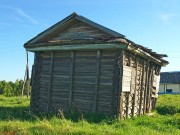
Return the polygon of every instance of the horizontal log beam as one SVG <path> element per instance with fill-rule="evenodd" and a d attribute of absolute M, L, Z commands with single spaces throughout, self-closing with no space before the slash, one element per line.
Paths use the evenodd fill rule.
<path fill-rule="evenodd" d="M 125 44 L 91 44 L 75 45 L 67 45 L 51 46 L 46 46 L 46 43 L 43 44 L 45 45 L 40 47 L 26 48 L 27 51 L 35 52 L 37 51 L 41 51 L 56 50 L 82 50 L 93 49 L 91 50 L 98 49 L 120 49 L 127 48 L 127 45 Z"/>

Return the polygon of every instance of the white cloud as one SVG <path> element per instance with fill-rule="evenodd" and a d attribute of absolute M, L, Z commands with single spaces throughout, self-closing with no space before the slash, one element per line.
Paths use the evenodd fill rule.
<path fill-rule="evenodd" d="M 168 22 L 176 15 L 174 14 L 167 13 L 165 14 L 161 14 L 159 17 L 162 21 L 167 23 Z"/>
<path fill-rule="evenodd" d="M 16 12 L 21 16 L 25 18 L 31 22 L 35 24 L 39 24 L 39 22 L 35 19 L 26 13 L 22 10 L 18 8 L 15 8 Z"/>
<path fill-rule="evenodd" d="M 16 8 L 9 6 L 4 5 L 0 5 L 0 8 L 3 8 L 11 10 L 17 13 L 18 13 L 18 15 L 27 20 L 33 23 L 34 24 L 39 24 L 39 22 L 31 16 L 21 9 L 20 8 Z M 16 18 L 16 21 L 18 17 L 16 16 L 14 16 L 13 19 Z"/>

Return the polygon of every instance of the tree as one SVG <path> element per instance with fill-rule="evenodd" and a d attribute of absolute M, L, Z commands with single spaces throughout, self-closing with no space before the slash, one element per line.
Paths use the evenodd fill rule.
<path fill-rule="evenodd" d="M 25 86 L 24 90 L 24 94 L 28 96 L 26 97 L 28 98 L 31 91 L 30 80 L 27 80 Z"/>
<path fill-rule="evenodd" d="M 3 92 L 3 85 L 1 81 L 0 82 L 0 94 L 4 93 Z"/>
<path fill-rule="evenodd" d="M 4 95 L 9 97 L 14 95 L 13 90 L 10 84 L 8 83 L 6 83 L 4 87 L 3 95 L 4 93 Z"/>
<path fill-rule="evenodd" d="M 14 82 L 10 81 L 8 82 L 4 81 L 6 80 L 0 81 L 0 94 L 2 94 L 6 96 L 20 96 L 21 94 L 21 92 L 23 88 L 24 81 L 22 79 L 20 80 L 18 79 Z M 31 92 L 30 80 L 29 79 L 26 83 L 25 88 L 25 96 L 26 94 L 28 98 L 30 92 Z"/>

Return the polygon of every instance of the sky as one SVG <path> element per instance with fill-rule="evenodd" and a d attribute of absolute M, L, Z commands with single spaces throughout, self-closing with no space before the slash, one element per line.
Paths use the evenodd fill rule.
<path fill-rule="evenodd" d="M 0 0 L 0 70 L 0 80 L 14 81 L 17 79 L 23 79 L 25 73 L 26 59 L 26 52 L 23 46 L 25 42 L 26 42 L 38 34 L 72 13 L 75 12 L 95 22 L 118 32 L 124 35 L 129 39 L 137 43 L 149 48 L 158 53 L 167 54 L 169 58 L 164 58 L 170 62 L 169 66 L 163 67 L 161 71 L 180 71 L 180 33 L 180 0 Z M 29 53 L 29 68 L 32 66 L 34 57 L 33 53 Z"/>

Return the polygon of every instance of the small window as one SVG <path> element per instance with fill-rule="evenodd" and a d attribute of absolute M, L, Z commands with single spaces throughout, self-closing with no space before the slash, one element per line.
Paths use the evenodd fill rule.
<path fill-rule="evenodd" d="M 173 90 L 171 89 L 166 89 L 166 92 L 171 93 L 172 93 Z"/>

